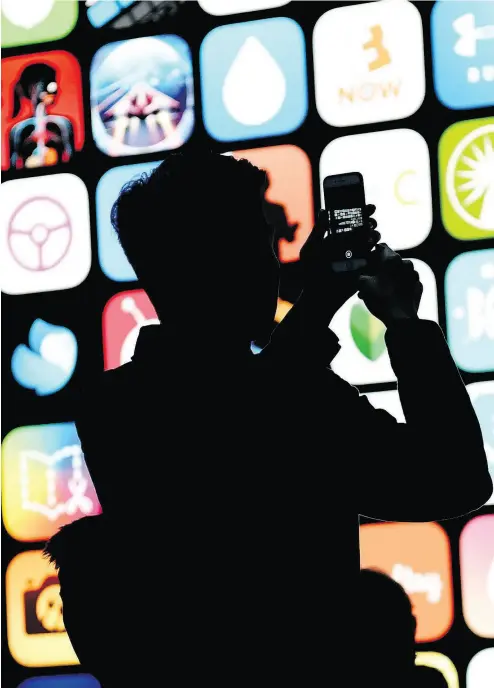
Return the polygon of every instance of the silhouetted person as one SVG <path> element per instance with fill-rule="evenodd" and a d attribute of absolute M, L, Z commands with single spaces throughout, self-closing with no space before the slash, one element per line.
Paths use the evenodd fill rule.
<path fill-rule="evenodd" d="M 104 514 L 87 520 L 104 548 L 96 549 L 87 535 L 62 531 L 49 548 L 64 552 L 63 539 L 79 539 L 80 558 L 99 562 L 91 574 L 105 601 L 100 617 L 107 645 L 91 634 L 90 600 L 70 574 L 61 582 L 67 627 L 77 653 L 107 671 L 107 687 L 123 665 L 123 679 L 142 685 L 156 676 L 175 686 L 210 681 L 218 686 L 270 684 L 316 685 L 331 670 L 340 637 L 349 638 L 354 624 L 349 612 L 358 568 L 358 513 L 385 520 L 429 520 L 454 516 L 482 507 L 492 492 L 480 429 L 468 396 L 438 325 L 416 318 L 422 288 L 412 264 L 380 244 L 373 253 L 372 276 L 333 275 L 326 260 L 331 243 L 321 218 L 302 254 L 307 276 L 305 292 L 260 355 L 251 355 L 250 344 L 271 331 L 277 303 L 279 266 L 273 248 L 273 232 L 262 213 L 266 175 L 248 162 L 218 154 L 172 154 L 152 172 L 125 186 L 112 212 L 112 221 L 127 256 L 156 310 L 162 325 L 142 328 L 132 362 L 114 370 L 86 378 L 75 423 Z M 327 326 L 335 312 L 357 289 L 371 311 L 387 325 L 386 339 L 408 424 L 398 424 L 387 412 L 376 409 L 328 367 L 339 345 Z"/>
<path fill-rule="evenodd" d="M 378 688 L 447 688 L 447 682 L 440 672 L 432 668 L 415 664 L 416 650 L 415 642 L 416 622 L 411 602 L 404 588 L 383 572 L 373 569 L 361 569 L 359 576 L 357 592 L 355 601 L 358 606 L 358 621 L 355 631 L 357 641 L 355 645 L 355 667 L 359 677 L 366 685 Z M 349 676 L 349 685 L 361 685 L 358 681 Z"/>

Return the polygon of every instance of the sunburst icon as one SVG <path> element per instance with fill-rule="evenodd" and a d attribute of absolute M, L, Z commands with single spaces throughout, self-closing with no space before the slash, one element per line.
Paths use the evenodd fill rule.
<path fill-rule="evenodd" d="M 466 222 L 479 230 L 490 232 L 494 231 L 494 123 L 476 128 L 465 136 L 458 142 L 449 159 L 446 172 L 446 187 L 448 198 L 455 212 Z"/>

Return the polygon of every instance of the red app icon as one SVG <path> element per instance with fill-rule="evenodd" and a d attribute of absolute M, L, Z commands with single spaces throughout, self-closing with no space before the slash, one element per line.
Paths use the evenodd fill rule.
<path fill-rule="evenodd" d="M 104 364 L 105 370 L 113 369 L 129 362 L 133 355 L 140 329 L 144 326 L 160 324 L 156 312 L 144 290 L 132 290 L 118 293 L 107 302 L 103 314 L 103 338 Z"/>
<path fill-rule="evenodd" d="M 84 142 L 84 120 L 80 66 L 75 57 L 65 51 L 51 51 L 3 59 L 2 64 L 2 170 L 13 169 L 35 168 L 54 165 L 72 160 L 75 152 L 81 150 Z"/>

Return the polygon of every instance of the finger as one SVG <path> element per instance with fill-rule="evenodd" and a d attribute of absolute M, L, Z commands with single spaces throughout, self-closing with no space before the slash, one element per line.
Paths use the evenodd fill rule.
<path fill-rule="evenodd" d="M 368 221 L 368 226 L 370 230 L 375 230 L 377 226 L 377 222 L 374 218 L 370 218 Z"/>
<path fill-rule="evenodd" d="M 379 242 L 381 238 L 381 234 L 377 231 L 376 230 L 372 230 L 369 237 L 368 242 L 368 244 L 372 247 L 376 246 Z"/>
<path fill-rule="evenodd" d="M 400 255 L 394 251 L 385 243 L 380 243 L 376 246 L 376 250 L 375 252 L 380 264 L 384 267 L 389 268 L 393 270 L 402 260 Z"/>
<path fill-rule="evenodd" d="M 372 204 L 367 204 L 366 207 L 366 213 L 368 217 L 369 217 L 374 214 L 376 210 L 376 206 Z"/>

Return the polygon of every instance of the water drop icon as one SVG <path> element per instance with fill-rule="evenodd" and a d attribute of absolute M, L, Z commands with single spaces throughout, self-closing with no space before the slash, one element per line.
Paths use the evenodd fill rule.
<path fill-rule="evenodd" d="M 275 117 L 281 109 L 286 97 L 286 81 L 284 73 L 270 53 L 258 39 L 252 36 L 245 40 L 228 72 L 223 85 L 223 102 L 231 117 L 241 124 L 247 126 L 256 126 L 264 124 Z"/>

